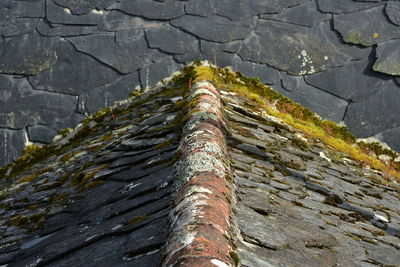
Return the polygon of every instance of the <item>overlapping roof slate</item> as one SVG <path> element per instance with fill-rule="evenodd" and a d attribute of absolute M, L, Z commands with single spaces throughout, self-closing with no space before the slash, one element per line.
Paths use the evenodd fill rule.
<path fill-rule="evenodd" d="M 34 165 L 21 161 L 13 163 L 8 170 L 9 177 L 0 180 L 0 265 L 9 266 L 288 266 L 395 266 L 400 262 L 400 194 L 395 171 L 388 173 L 367 164 L 297 128 L 287 121 L 288 116 L 279 117 L 265 109 L 264 105 L 275 106 L 271 102 L 254 93 L 244 93 L 237 90 L 253 86 L 243 76 L 212 67 L 192 65 L 181 73 L 140 96 L 120 102 L 85 121 L 72 132 L 48 147 L 49 155 L 37 162 L 27 157 Z"/>

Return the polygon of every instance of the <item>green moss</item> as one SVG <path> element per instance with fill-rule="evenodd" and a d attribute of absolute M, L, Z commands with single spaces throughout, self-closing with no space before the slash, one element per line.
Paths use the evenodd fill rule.
<path fill-rule="evenodd" d="M 53 169 L 49 167 L 45 167 L 47 168 L 44 168 L 38 171 L 33 174 L 23 177 L 20 181 L 23 182 L 29 182 L 37 178 L 43 174 L 52 170 Z"/>
<path fill-rule="evenodd" d="M 240 258 L 238 254 L 234 251 L 231 251 L 229 252 L 230 256 L 234 262 L 235 266 L 239 266 L 240 264 Z"/>
<path fill-rule="evenodd" d="M 146 215 L 142 216 L 140 216 L 134 217 L 130 219 L 129 224 L 136 224 L 141 222 L 148 218 L 148 216 Z"/>
<path fill-rule="evenodd" d="M 293 140 L 292 138 L 292 145 L 304 151 L 308 151 L 309 149 L 309 145 L 304 141 L 298 138 L 294 138 Z"/>
<path fill-rule="evenodd" d="M 377 142 L 370 143 L 362 142 L 358 142 L 358 145 L 368 153 L 372 152 L 377 156 L 382 155 L 386 155 L 390 156 L 393 160 L 398 157 L 397 153 L 392 150 L 385 148 L 379 143 Z"/>
<path fill-rule="evenodd" d="M 63 136 L 64 137 L 66 137 L 71 131 L 72 133 L 72 129 L 70 128 L 65 128 L 61 130 L 57 133 Z"/>
<path fill-rule="evenodd" d="M 172 141 L 169 139 L 166 140 L 161 143 L 154 146 L 154 149 L 160 149 L 168 147 L 172 145 Z"/>
<path fill-rule="evenodd" d="M 31 231 L 41 229 L 44 223 L 46 217 L 46 213 L 40 213 L 29 216 L 23 215 L 19 215 L 15 216 L 8 221 L 7 224 L 9 226 L 13 226 L 27 229 Z"/>

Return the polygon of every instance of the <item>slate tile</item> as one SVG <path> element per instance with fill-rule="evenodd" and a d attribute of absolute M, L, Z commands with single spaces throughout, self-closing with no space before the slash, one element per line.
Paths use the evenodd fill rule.
<path fill-rule="evenodd" d="M 116 44 L 114 34 L 100 34 L 98 35 L 70 37 L 68 38 L 74 45 L 77 50 L 91 55 L 107 65 L 112 67 L 124 74 L 131 73 L 151 63 L 153 56 L 158 56 L 159 52 L 156 50 L 148 48 L 147 41 L 143 38 L 132 40 Z M 115 53 L 109 53 L 109 51 L 115 51 Z M 135 53 L 131 53 L 131 51 L 135 51 Z"/>
<path fill-rule="evenodd" d="M 350 61 L 350 56 L 345 55 L 330 43 L 330 39 L 326 36 L 323 30 L 329 22 L 321 23 L 315 29 L 280 22 L 270 21 L 260 19 L 257 24 L 254 31 L 243 42 L 243 46 L 239 53 L 242 58 L 249 61 L 265 63 L 280 70 L 286 71 L 291 74 L 296 75 L 312 74 L 313 73 L 323 71 L 329 68 L 340 66 Z M 273 42 L 281 44 L 276 46 L 267 46 L 261 45 L 270 41 L 268 40 L 276 40 Z"/>
<path fill-rule="evenodd" d="M 0 140 L 2 140 L 0 143 L 0 166 L 4 166 L 20 156 L 24 148 L 24 143 L 25 137 L 23 131 L 24 130 L 18 130 L 4 129 L 0 128 Z"/>
<path fill-rule="evenodd" d="M 379 43 L 398 38 L 400 37 L 400 27 L 393 24 L 384 16 L 384 6 L 380 6 L 363 11 L 359 11 L 350 15 L 334 15 L 334 27 L 341 35 L 344 42 L 355 44 L 360 44 L 364 46 L 371 46 Z"/>
<path fill-rule="evenodd" d="M 334 1 L 326 0 L 317 0 L 319 10 L 323 12 L 327 12 L 336 14 L 340 14 L 353 13 L 357 11 L 366 10 L 376 6 L 382 5 L 382 3 L 375 3 L 378 1 L 360 1 L 338 0 Z"/>
<path fill-rule="evenodd" d="M 87 14 L 93 10 L 95 9 L 99 10 L 104 9 L 112 4 L 116 0 L 87 0 L 83 1 L 65 0 L 54 0 L 55 3 L 61 6 L 68 8 L 71 12 L 72 14 L 77 15 L 82 15 Z"/>
<path fill-rule="evenodd" d="M 233 41 L 238 40 L 242 40 L 249 34 L 250 30 L 249 26 L 244 23 L 240 22 L 232 21 L 227 18 L 219 16 L 210 16 L 206 18 L 201 17 L 197 16 L 186 15 L 181 17 L 171 20 L 171 24 L 176 27 L 185 31 L 189 32 L 198 37 L 205 40 L 224 43 Z"/>
<path fill-rule="evenodd" d="M 397 1 L 393 0 L 389 0 L 386 4 L 385 11 L 391 22 L 397 25 L 398 26 L 400 26 L 400 3 Z"/>
<path fill-rule="evenodd" d="M 72 14 L 70 10 L 64 7 L 57 4 L 52 0 L 46 0 L 46 17 L 50 22 L 55 23 L 61 24 L 82 25 L 95 25 L 99 24 L 102 20 L 105 12 L 91 12 L 84 15 L 77 16 Z"/>
<path fill-rule="evenodd" d="M 173 73 L 179 70 L 183 66 L 175 62 L 172 57 L 168 56 L 169 57 L 162 56 L 162 58 L 151 64 L 140 69 L 139 74 L 140 72 L 140 79 L 143 90 L 144 89 L 148 88 L 155 85 L 163 79 L 169 77 Z"/>
<path fill-rule="evenodd" d="M 373 70 L 383 73 L 396 76 L 400 76 L 400 41 L 396 40 L 393 40 L 382 43 L 379 43 L 376 51 L 377 55 L 377 59 L 373 67 Z"/>

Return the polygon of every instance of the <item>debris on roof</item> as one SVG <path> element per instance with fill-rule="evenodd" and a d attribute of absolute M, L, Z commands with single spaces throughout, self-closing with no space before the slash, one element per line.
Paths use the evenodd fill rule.
<path fill-rule="evenodd" d="M 131 97 L 86 119 L 73 130 L 66 130 L 52 143 L 43 147 L 31 146 L 22 157 L 1 171 L 5 177 L 0 179 L 0 265 L 9 266 L 126 266 L 296 266 L 300 263 L 306 266 L 396 266 L 400 260 L 400 165 L 397 153 L 376 143 L 359 142 L 344 127 L 322 119 L 307 109 L 262 84 L 258 79 L 248 78 L 227 68 L 219 68 L 204 62 L 194 62 L 175 75 L 142 94 L 133 93 Z"/>

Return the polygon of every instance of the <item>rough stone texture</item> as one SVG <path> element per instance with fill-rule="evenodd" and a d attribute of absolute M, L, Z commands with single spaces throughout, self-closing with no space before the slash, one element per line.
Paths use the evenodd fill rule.
<path fill-rule="evenodd" d="M 370 46 L 375 44 L 393 39 L 400 38 L 400 27 L 393 24 L 384 16 L 384 6 L 380 6 L 371 9 L 354 13 L 351 15 L 335 15 L 333 20 L 334 22 L 334 28 L 339 31 L 345 42 L 356 44 L 360 44 L 364 46 Z"/>
<path fill-rule="evenodd" d="M 363 108 L 372 114 L 374 109 L 363 101 L 370 95 L 384 91 L 393 86 L 385 80 L 394 78 L 399 88 L 400 78 L 391 60 L 396 57 L 395 39 L 399 38 L 400 25 L 398 16 L 399 6 L 398 1 L 359 0 L 264 0 L 260 1 L 244 0 L 191 0 L 187 1 L 173 0 L 162 1 L 154 0 L 115 0 L 47 0 L 27 1 L 3 0 L 0 4 L 0 72 L 27 76 L 34 87 L 61 94 L 65 93 L 80 97 L 78 107 L 70 107 L 69 112 L 82 113 L 91 112 L 126 97 L 127 93 L 140 84 L 143 88 L 154 83 L 181 64 L 197 59 L 208 60 L 222 66 L 228 66 L 249 76 L 258 76 L 261 81 L 290 96 L 287 90 L 282 90 L 281 85 L 291 83 L 285 74 L 314 74 L 305 78 L 309 86 L 302 85 L 303 91 L 297 100 L 326 116 L 339 120 L 343 114 L 343 109 L 326 110 L 333 98 L 324 96 L 325 92 L 352 102 L 363 103 Z M 149 79 L 136 76 L 167 64 L 172 64 L 169 68 L 160 72 Z M 46 121 L 43 126 L 56 129 L 59 124 L 55 121 Z M 383 132 L 395 126 L 383 124 L 378 131 Z M 7 106 L 14 106 L 15 98 L 9 98 Z M 46 102 L 44 109 L 51 109 L 54 103 Z M 73 44 L 76 51 L 64 43 L 65 39 Z M 381 71 L 394 77 L 376 74 Z M 321 102 L 310 104 L 310 99 Z M 26 123 L 23 127 L 32 126 Z M 367 119 L 365 123 L 373 123 Z"/>
<path fill-rule="evenodd" d="M 169 221 L 168 216 L 172 193 L 173 173 L 173 159 L 177 146 L 178 128 L 171 129 L 170 139 L 161 139 L 166 145 L 162 148 L 157 148 L 158 143 L 150 146 L 151 154 L 142 149 L 130 150 L 130 154 L 118 153 L 117 149 L 119 144 L 126 140 L 137 138 L 145 142 L 160 133 L 149 127 L 152 121 L 161 114 L 173 112 L 175 107 L 170 99 L 174 95 L 163 97 L 155 90 L 142 97 L 153 97 L 152 101 L 133 106 L 142 98 L 126 101 L 117 107 L 123 110 L 128 108 L 129 112 L 116 115 L 106 114 L 90 131 L 79 138 L 42 162 L 31 167 L 29 171 L 19 173 L 11 180 L 0 179 L 0 229 L 2 237 L 0 241 L 0 264 L 10 266 L 35 266 L 39 264 L 58 266 L 85 265 L 108 266 L 112 265 L 159 266 L 161 259 L 161 250 L 166 241 Z M 140 177 L 124 177 L 129 179 L 116 181 L 110 178 L 122 172 L 123 168 L 111 168 L 110 166 L 129 157 L 130 161 L 122 167 L 126 168 L 135 168 L 135 174 L 148 172 Z M 8 141 L 0 148 L 11 150 L 10 156 L 16 153 L 15 148 L 22 149 L 22 146 L 6 147 L 9 141 L 24 134 L 21 130 L 0 130 L 1 138 Z M 29 127 L 29 134 L 34 141 L 41 132 L 50 130 L 43 126 Z M 169 123 L 164 121 L 155 122 L 153 126 L 159 128 L 168 127 Z M 146 122 L 139 114 L 146 114 Z M 133 126 L 140 124 L 140 131 Z"/>
<path fill-rule="evenodd" d="M 372 70 L 392 75 L 400 76 L 400 40 L 393 40 L 384 43 L 378 44 L 377 51 L 377 59 Z"/>
<path fill-rule="evenodd" d="M 237 199 L 233 209 L 238 228 L 239 235 L 236 244 L 242 266 L 296 266 L 300 263 L 305 266 L 397 266 L 399 258 L 399 223 L 398 208 L 399 202 L 398 189 L 386 187 L 382 183 L 383 179 L 382 173 L 377 173 L 357 165 L 351 160 L 344 160 L 345 154 L 330 151 L 325 145 L 317 146 L 318 140 L 305 138 L 307 146 L 302 149 L 295 146 L 296 133 L 281 129 L 275 128 L 273 123 L 253 119 L 256 109 L 246 109 L 249 105 L 243 98 L 227 93 L 224 97 L 225 109 L 229 109 L 230 105 L 240 103 L 242 107 L 240 112 L 230 110 L 227 115 L 231 131 L 243 135 L 239 138 L 233 134 L 229 139 L 231 159 Z M 267 157 L 256 154 L 249 153 L 247 148 L 254 142 L 254 138 L 269 145 L 263 147 L 264 153 L 275 155 Z M 258 134 L 252 137 L 248 134 L 248 129 L 263 131 L 264 135 Z M 273 128 L 265 132 L 265 123 Z M 320 151 L 324 151 L 324 155 L 329 161 L 321 157 Z M 269 142 L 270 138 L 275 138 L 274 142 Z M 262 112 L 257 114 L 262 117 Z"/>
<path fill-rule="evenodd" d="M 337 48 L 330 44 L 328 39 L 320 32 L 324 28 L 321 23 L 316 31 L 312 31 L 308 28 L 290 24 L 272 21 L 260 20 L 257 25 L 254 31 L 244 42 L 239 54 L 243 59 L 251 61 L 264 63 L 295 75 L 311 74 L 317 72 L 323 71 L 329 68 L 343 65 L 350 61 L 350 57 L 340 52 Z M 269 45 L 263 46 L 271 40 L 280 44 L 276 46 Z"/>
<path fill-rule="evenodd" d="M 398 1 L 390 0 L 389 0 L 386 5 L 385 11 L 389 18 L 391 22 L 397 25 L 398 26 L 400 26 L 400 4 Z"/>

